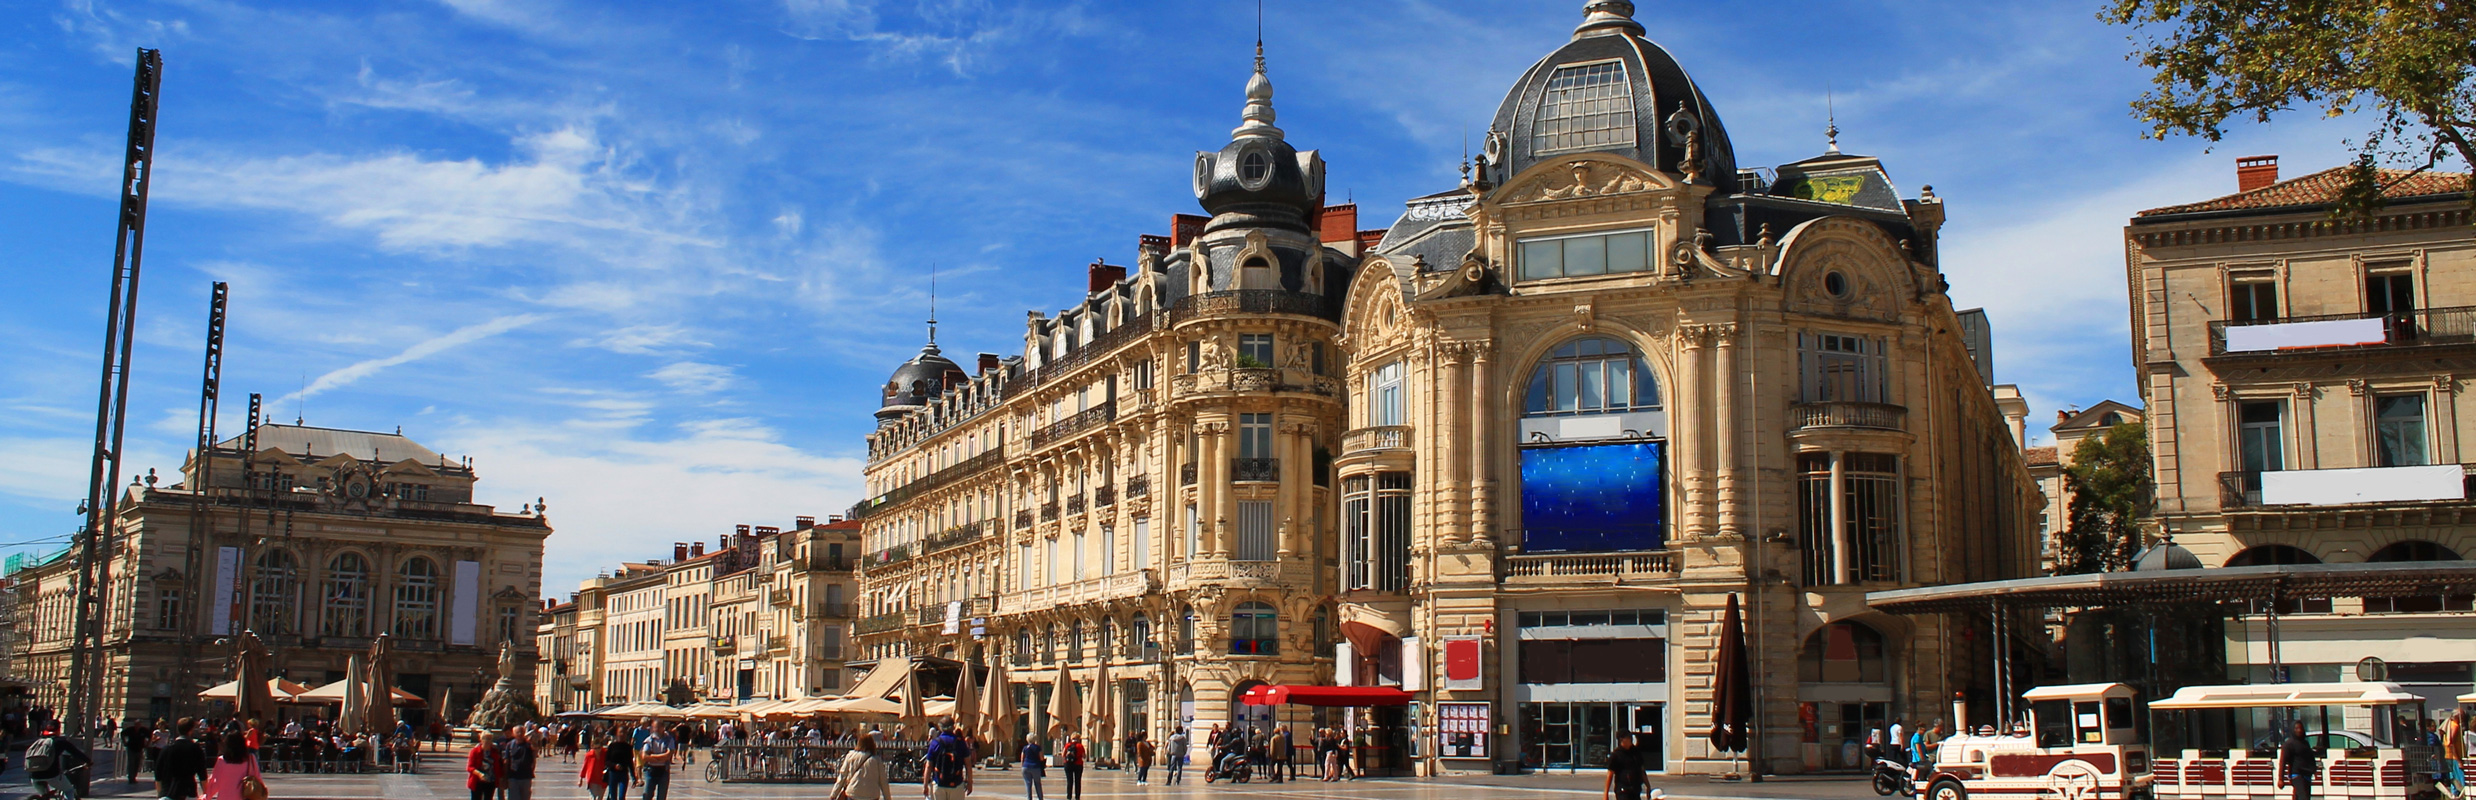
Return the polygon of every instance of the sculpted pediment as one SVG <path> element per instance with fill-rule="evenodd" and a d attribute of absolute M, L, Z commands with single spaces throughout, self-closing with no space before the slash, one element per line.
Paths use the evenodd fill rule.
<path fill-rule="evenodd" d="M 1588 158 L 1574 158 L 1543 163 L 1508 184 L 1500 195 L 1502 203 L 1527 203 L 1650 192 L 1672 187 L 1673 183 L 1652 171 L 1621 162 Z"/>

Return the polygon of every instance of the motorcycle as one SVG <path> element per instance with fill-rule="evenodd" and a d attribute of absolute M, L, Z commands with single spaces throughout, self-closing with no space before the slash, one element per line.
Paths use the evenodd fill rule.
<path fill-rule="evenodd" d="M 1878 796 L 1890 796 L 1896 794 L 1907 798 L 1915 793 L 1909 765 L 1887 756 L 1876 756 L 1873 762 L 1872 787 Z"/>

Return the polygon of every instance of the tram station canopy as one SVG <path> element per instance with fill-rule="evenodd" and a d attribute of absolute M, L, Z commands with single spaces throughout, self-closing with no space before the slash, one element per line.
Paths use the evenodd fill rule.
<path fill-rule="evenodd" d="M 2153 603 L 2262 600 L 2274 597 L 2367 597 L 2476 594 L 2476 561 L 2424 561 L 2414 562 L 2283 565 L 2114 572 L 2017 579 L 1870 592 L 1866 600 L 1874 610 L 1904 614 L 1984 611 L 1995 608 L 2134 606 Z"/>

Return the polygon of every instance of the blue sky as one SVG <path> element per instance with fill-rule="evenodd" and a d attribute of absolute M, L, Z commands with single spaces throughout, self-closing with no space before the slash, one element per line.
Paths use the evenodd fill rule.
<path fill-rule="evenodd" d="M 83 488 L 132 50 L 161 47 L 167 66 L 128 446 L 133 472 L 174 472 L 193 432 L 205 300 L 211 280 L 233 284 L 222 429 L 239 426 L 247 392 L 265 393 L 279 419 L 405 433 L 445 453 L 475 457 L 482 500 L 510 509 L 544 496 L 555 526 L 544 590 L 558 595 L 618 559 L 666 555 L 666 544 L 835 512 L 857 499 L 862 441 L 883 375 L 918 349 L 930 267 L 937 265 L 947 351 L 1019 352 L 1023 311 L 1072 303 L 1094 258 L 1131 263 L 1137 238 L 1194 209 L 1185 171 L 1193 150 L 1218 148 L 1238 120 L 1251 46 L 1254 4 L 1241 1 L 1000 3 L 989 0 L 711 0 L 692 4 L 551 0 L 396 0 L 269 6 L 220 0 L 0 0 L 0 325 L 0 543 L 57 548 Z M 2120 230 L 2131 211 L 2232 192 L 2234 155 L 2281 153 L 2290 176 L 2343 162 L 2357 123 L 2295 117 L 2237 129 L 2226 143 L 2143 140 L 2125 105 L 2146 86 L 2122 32 L 2095 21 L 2095 3 L 1644 3 L 1639 18 L 1711 95 L 1745 165 L 1784 163 L 1820 152 L 1828 93 L 1848 151 L 1882 156 L 1904 196 L 1929 183 L 1949 204 L 1944 253 L 1956 303 L 1991 310 L 2000 380 L 2022 384 L 2038 410 L 2131 396 Z M 1402 200 L 1451 186 L 1465 134 L 1482 132 L 1506 87 L 1580 21 L 1579 0 L 1269 0 L 1264 25 L 1280 123 L 1295 143 L 1325 151 L 1333 194 L 1357 199 L 1368 228 L 1389 222 Z"/>

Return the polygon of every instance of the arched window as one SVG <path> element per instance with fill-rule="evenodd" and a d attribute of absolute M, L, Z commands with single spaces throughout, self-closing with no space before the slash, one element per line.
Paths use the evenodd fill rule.
<path fill-rule="evenodd" d="M 1056 656 L 1059 639 L 1059 627 L 1053 623 L 1048 626 L 1042 647 L 1041 661 L 1044 665 L 1056 663 Z"/>
<path fill-rule="evenodd" d="M 1662 407 L 1657 381 L 1636 349 L 1621 340 L 1605 337 L 1585 337 L 1561 345 L 1535 367 L 1527 391 L 1526 416 L 1582 415 L 1656 410 Z"/>
<path fill-rule="evenodd" d="M 320 634 L 326 636 L 360 637 L 368 635 L 371 602 L 368 565 L 360 555 L 353 553 L 342 553 L 330 561 L 322 592 L 326 613 Z"/>
<path fill-rule="evenodd" d="M 1236 655 L 1278 655 L 1278 626 L 1277 613 L 1272 606 L 1258 602 L 1249 602 L 1239 606 L 1232 614 L 1230 653 Z"/>
<path fill-rule="evenodd" d="M 1069 623 L 1067 638 L 1066 662 L 1071 664 L 1083 660 L 1085 653 L 1084 623 L 1080 620 L 1076 620 Z"/>
<path fill-rule="evenodd" d="M 1805 683 L 1883 683 L 1888 681 L 1889 670 L 1884 637 L 1871 627 L 1856 622 L 1840 622 L 1827 625 L 1810 636 L 1805 643 L 1799 660 L 1800 680 Z"/>
<path fill-rule="evenodd" d="M 1158 659 L 1160 655 L 1158 642 L 1153 638 L 1151 622 L 1147 616 L 1138 613 L 1133 619 L 1130 625 L 1130 649 L 1136 657 L 1149 661 Z"/>
<path fill-rule="evenodd" d="M 2468 611 L 2476 607 L 2476 596 L 2463 595 L 2432 595 L 2364 598 L 2364 608 L 2367 613 L 2432 613 L 2448 611 Z M 2420 540 L 2404 540 L 2382 547 L 2367 558 L 2367 562 L 2382 563 L 2452 561 L 2462 560 L 2461 556 L 2451 549 L 2433 542 Z"/>
<path fill-rule="evenodd" d="M 262 634 L 287 635 L 296 632 L 294 625 L 301 604 L 299 594 L 299 572 L 297 562 L 289 550 L 269 549 L 261 554 L 255 563 L 255 573 L 250 590 L 250 610 L 248 622 L 250 629 Z"/>
<path fill-rule="evenodd" d="M 400 568 L 394 590 L 394 617 L 390 632 L 397 637 L 415 639 L 433 639 L 438 635 L 439 584 L 437 567 L 428 558 L 416 556 L 408 561 Z"/>
<path fill-rule="evenodd" d="M 1017 630 L 1012 658 L 1012 663 L 1017 666 L 1030 666 L 1033 648 L 1031 631 L 1027 629 Z"/>
<path fill-rule="evenodd" d="M 1261 258 L 1251 258 L 1242 265 L 1239 289 L 1276 289 L 1280 288 L 1275 276 L 1275 270 L 1269 262 Z"/>
<path fill-rule="evenodd" d="M 1117 624 L 1115 618 L 1103 618 L 1100 625 L 1097 652 L 1101 660 L 1105 661 L 1124 656 L 1117 649 Z"/>

